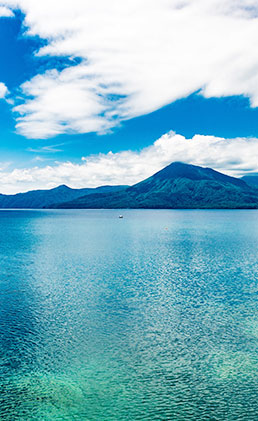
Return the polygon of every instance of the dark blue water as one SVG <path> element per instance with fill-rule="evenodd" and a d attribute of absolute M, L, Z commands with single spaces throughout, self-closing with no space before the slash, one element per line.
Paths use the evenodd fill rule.
<path fill-rule="evenodd" d="M 119 211 L 83 211 L 0 211 L 0 420 L 151 420 L 241 420 L 252 421 L 258 418 L 258 211 L 123 211 L 124 219 L 118 219 Z"/>

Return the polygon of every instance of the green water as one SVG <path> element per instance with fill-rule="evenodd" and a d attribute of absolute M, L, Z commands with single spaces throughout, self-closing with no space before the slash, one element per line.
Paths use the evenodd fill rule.
<path fill-rule="evenodd" d="M 133 420 L 230 420 L 258 421 L 258 211 L 123 211 L 124 219 L 117 218 L 121 211 L 84 211 L 0 211 L 0 420 Z"/>

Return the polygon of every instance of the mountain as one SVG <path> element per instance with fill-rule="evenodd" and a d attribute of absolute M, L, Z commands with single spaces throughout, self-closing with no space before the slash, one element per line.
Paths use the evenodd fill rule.
<path fill-rule="evenodd" d="M 30 191 L 25 193 L 21 193 L 13 195 L 6 195 L 0 194 L 0 208 L 28 208 L 33 209 L 44 208 L 48 207 L 53 203 L 57 204 L 62 203 L 68 201 L 74 200 L 81 196 L 86 196 L 96 192 L 101 193 L 108 193 L 118 191 L 129 186 L 102 186 L 97 188 L 93 188 L 73 189 L 65 185 L 61 185 L 57 187 L 49 190 L 38 190 Z"/>
<path fill-rule="evenodd" d="M 108 193 L 98 193 L 87 196 L 83 196 L 68 202 L 53 206 L 59 208 L 162 208 L 187 209 L 196 208 L 207 209 L 218 208 L 225 209 L 229 208 L 233 209 L 238 208 L 258 208 L 258 191 L 254 188 L 246 184 L 243 180 L 225 175 L 209 168 L 204 168 L 179 162 L 175 162 L 143 181 L 121 191 Z"/>
<path fill-rule="evenodd" d="M 258 175 L 245 175 L 247 176 L 243 176 L 241 179 L 247 183 L 249 185 L 253 187 L 254 187 L 258 188 Z"/>

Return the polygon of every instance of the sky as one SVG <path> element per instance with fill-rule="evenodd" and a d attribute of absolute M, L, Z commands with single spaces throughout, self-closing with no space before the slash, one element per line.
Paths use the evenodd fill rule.
<path fill-rule="evenodd" d="M 76 188 L 113 184 L 133 184 L 151 175 L 173 161 L 181 161 L 196 165 L 207 166 L 233 176 L 258 173 L 258 0 L 132 0 L 125 2 L 118 0 L 43 0 L 0 0 L 0 193 L 10 194 L 41 188 L 51 188 L 61 184 Z"/>

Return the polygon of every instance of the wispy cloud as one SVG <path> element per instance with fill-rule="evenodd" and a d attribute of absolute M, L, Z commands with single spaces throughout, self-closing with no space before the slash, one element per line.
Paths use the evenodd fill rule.
<path fill-rule="evenodd" d="M 123 120 L 151 112 L 177 99 L 198 91 L 206 97 L 219 97 L 231 95 L 244 95 L 250 98 L 251 106 L 258 107 L 258 58 L 257 54 L 258 36 L 258 11 L 257 0 L 132 0 L 128 1 L 114 0 L 77 0 L 60 2 L 27 0 L 0 0 L 0 4 L 10 7 L 19 7 L 25 14 L 25 25 L 28 29 L 26 35 L 37 35 L 46 40 L 48 44 L 36 53 L 40 56 L 55 56 L 73 59 L 77 57 L 81 59 L 78 65 L 67 67 L 62 71 L 53 69 L 36 76 L 21 86 L 23 102 L 14 108 L 17 118 L 17 131 L 30 138 L 46 138 L 63 133 L 105 132 Z"/>
<path fill-rule="evenodd" d="M 4 161 L 6 162 L 0 162 L 0 172 L 5 171 L 11 166 L 12 162 Z"/>
<path fill-rule="evenodd" d="M 37 166 L 32 168 L 16 169 L 9 171 L 0 168 L 0 193 L 13 193 L 38 188 L 50 188 L 62 184 L 67 184 L 72 187 L 78 188 L 83 187 L 94 187 L 107 184 L 133 184 L 151 175 L 173 161 L 181 161 L 202 166 L 208 166 L 228 174 L 238 176 L 248 172 L 258 172 L 258 163 L 257 158 L 258 138 L 245 138 L 227 139 L 210 136 L 195 135 L 192 139 L 187 139 L 183 136 L 171 132 L 164 135 L 149 147 L 143 149 L 139 152 L 127 151 L 116 153 L 100 154 L 82 158 L 82 163 L 65 162 L 41 167 Z"/>
<path fill-rule="evenodd" d="M 53 153 L 62 152 L 62 149 L 60 149 L 60 145 L 61 146 L 65 145 L 62 143 L 58 144 L 52 145 L 45 146 L 47 145 L 44 146 L 33 148 L 30 147 L 28 148 L 27 149 L 28 152 L 39 153 L 46 154 Z"/>

